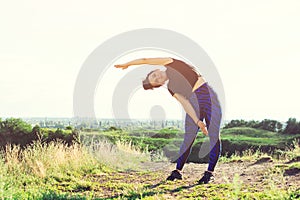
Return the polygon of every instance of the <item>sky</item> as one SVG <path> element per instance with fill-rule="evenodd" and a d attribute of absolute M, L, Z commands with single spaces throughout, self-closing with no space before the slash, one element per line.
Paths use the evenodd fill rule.
<path fill-rule="evenodd" d="M 186 36 L 201 46 L 213 61 L 221 77 L 225 93 L 226 102 L 225 119 L 242 119 L 251 120 L 274 119 L 286 122 L 289 117 L 300 119 L 299 75 L 300 71 L 300 28 L 299 24 L 300 16 L 300 2 L 296 0 L 254 0 L 250 1 L 238 0 L 214 1 L 192 0 L 184 2 L 179 0 L 149 1 L 144 0 L 110 1 L 69 1 L 40 1 L 36 0 L 20 1 L 0 1 L 0 22 L 1 26 L 0 37 L 0 117 L 73 117 L 73 94 L 77 76 L 84 62 L 91 53 L 104 42 L 114 36 L 127 31 L 142 28 L 159 28 L 173 30 Z M 140 88 L 134 92 L 129 100 L 128 109 L 131 118 L 148 118 L 158 105 L 163 107 L 167 119 L 181 119 L 183 115 L 183 110 L 178 102 L 163 88 L 147 91 Z M 115 89 L 117 83 L 128 71 L 116 69 L 111 66 L 99 82 L 95 96 L 95 111 L 97 118 L 112 118 L 112 93 Z M 174 56 L 169 53 L 156 51 L 140 51 L 125 55 L 117 60 L 113 64 L 122 63 L 141 56 Z"/>

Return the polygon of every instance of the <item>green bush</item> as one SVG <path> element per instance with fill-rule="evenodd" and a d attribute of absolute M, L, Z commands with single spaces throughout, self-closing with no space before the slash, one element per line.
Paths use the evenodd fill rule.
<path fill-rule="evenodd" d="M 55 129 L 41 128 L 37 125 L 32 128 L 31 125 L 23 121 L 22 119 L 9 118 L 4 121 L 0 120 L 0 148 L 4 148 L 8 144 L 12 144 L 19 145 L 23 148 L 37 140 L 48 143 L 55 140 L 60 140 L 64 142 L 69 145 L 80 141 L 78 140 L 79 132 L 77 129 L 69 130 L 71 129 L 65 130 L 59 128 Z"/>

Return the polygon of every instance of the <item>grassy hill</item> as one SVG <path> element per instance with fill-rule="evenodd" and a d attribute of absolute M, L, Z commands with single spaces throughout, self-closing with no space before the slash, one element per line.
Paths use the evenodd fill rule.
<path fill-rule="evenodd" d="M 290 135 L 285 134 L 281 134 L 260 129 L 249 128 L 247 127 L 237 127 L 235 128 L 223 129 L 221 133 L 223 139 L 234 141 L 245 142 L 250 143 L 256 145 L 267 145 L 276 146 L 280 148 L 285 147 L 285 145 L 290 143 L 295 139 L 300 138 L 300 134 Z"/>
<path fill-rule="evenodd" d="M 82 135 L 86 145 L 77 144 L 69 145 L 58 142 L 43 143 L 37 142 L 23 149 L 15 145 L 7 145 L 4 151 L 0 152 L 0 199 L 298 199 L 300 195 L 300 167 L 299 163 L 300 159 L 299 135 L 281 135 L 277 133 L 248 128 L 234 128 L 222 130 L 223 151 L 227 141 L 229 151 L 233 152 L 230 157 L 226 152 L 220 159 L 215 172 L 216 182 L 206 185 L 198 185 L 197 182 L 206 168 L 208 164 L 190 163 L 186 164 L 183 174 L 184 180 L 174 182 L 164 181 L 176 165 L 168 161 L 160 150 L 164 150 L 168 144 L 167 150 L 176 152 L 182 139 L 183 133 L 173 128 L 160 130 L 137 130 L 133 132 L 124 132 L 120 130 L 103 132 L 87 132 Z M 197 149 L 197 145 L 204 141 L 205 137 L 200 133 L 197 138 L 193 150 Z M 275 148 L 271 152 L 263 151 L 265 146 Z M 240 147 L 247 147 L 246 151 L 235 151 Z M 259 148 L 254 151 L 255 147 Z"/>
<path fill-rule="evenodd" d="M 295 143 L 292 149 L 288 151 L 278 159 L 272 158 L 264 154 L 259 154 L 235 155 L 229 158 L 221 157 L 220 162 L 217 166 L 215 176 L 215 182 L 207 185 L 198 185 L 197 182 L 206 168 L 207 164 L 196 164 L 192 163 L 186 164 L 183 174 L 184 180 L 172 182 L 164 181 L 175 165 L 165 161 L 153 162 L 148 154 L 129 144 L 121 143 L 110 148 L 108 143 L 101 144 L 94 151 L 77 145 L 69 146 L 59 143 L 53 143 L 46 145 L 36 143 L 23 150 L 16 146 L 7 146 L 6 153 L 2 152 L 0 162 L 0 198 L 5 199 L 104 199 L 298 199 L 300 195 L 299 187 L 300 175 L 300 167 L 299 163 L 300 153 L 300 147 Z M 106 163 L 108 158 L 112 159 L 110 163 Z M 135 161 L 135 165 L 129 164 Z"/>
<path fill-rule="evenodd" d="M 119 141 L 130 142 L 141 149 L 156 153 L 161 152 L 165 154 L 169 159 L 175 161 L 174 156 L 179 151 L 180 145 L 183 139 L 184 132 L 173 128 L 166 128 L 159 130 L 137 130 L 129 132 L 119 130 L 115 131 L 91 132 L 83 132 L 81 135 L 81 140 L 88 145 L 91 145 L 91 143 L 103 140 L 107 140 L 113 143 Z M 222 155 L 230 156 L 237 153 L 240 153 L 246 150 L 259 151 L 265 152 L 271 154 L 277 154 L 291 145 L 294 140 L 300 139 L 300 134 L 290 135 L 286 135 L 264 130 L 244 127 L 238 127 L 221 130 L 222 148 Z M 199 159 L 198 155 L 201 146 L 207 139 L 200 131 L 193 146 L 192 152 L 187 162 L 197 162 L 202 163 L 207 161 L 208 157 Z"/>

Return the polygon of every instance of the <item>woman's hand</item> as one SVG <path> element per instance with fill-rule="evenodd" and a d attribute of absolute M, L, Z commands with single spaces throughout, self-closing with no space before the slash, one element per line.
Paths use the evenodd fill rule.
<path fill-rule="evenodd" d="M 173 96 L 179 101 L 188 115 L 193 119 L 195 124 L 197 124 L 197 126 L 199 126 L 204 135 L 208 136 L 208 130 L 206 129 L 206 125 L 198 118 L 194 109 L 189 100 L 187 99 L 182 95 L 178 93 L 175 93 Z"/>
<path fill-rule="evenodd" d="M 205 124 L 201 121 L 199 120 L 197 123 L 197 124 L 200 128 L 204 135 L 208 136 L 208 131 Z"/>
<path fill-rule="evenodd" d="M 129 65 L 124 64 L 120 64 L 118 65 L 114 65 L 114 67 L 123 69 L 123 70 L 129 67 Z"/>

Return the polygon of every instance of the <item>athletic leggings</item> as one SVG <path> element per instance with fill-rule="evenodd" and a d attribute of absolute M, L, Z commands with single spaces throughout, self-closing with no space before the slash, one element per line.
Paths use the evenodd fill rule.
<path fill-rule="evenodd" d="M 217 95 L 211 87 L 206 83 L 205 83 L 193 92 L 193 93 L 189 100 L 196 112 L 199 119 L 203 121 L 205 118 L 205 122 L 208 129 L 209 145 L 202 145 L 199 155 L 201 154 L 205 156 L 209 153 L 209 161 L 208 170 L 213 172 L 216 165 L 220 155 L 221 150 L 220 133 L 220 128 L 222 113 L 219 101 Z M 188 114 L 186 114 L 185 123 L 185 129 L 184 140 L 181 145 L 179 153 L 179 157 L 177 163 L 176 169 L 181 170 L 186 162 L 191 150 L 192 145 L 197 135 L 199 128 L 197 125 Z"/>

